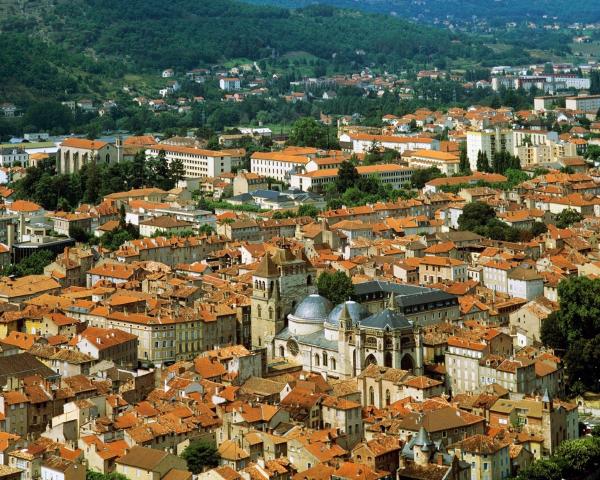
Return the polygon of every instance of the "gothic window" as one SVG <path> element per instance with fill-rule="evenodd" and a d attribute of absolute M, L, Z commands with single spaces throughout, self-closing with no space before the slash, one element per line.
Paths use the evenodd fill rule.
<path fill-rule="evenodd" d="M 320 366 L 320 358 L 318 354 L 315 354 L 314 356 L 314 360 L 315 366 Z"/>
<path fill-rule="evenodd" d="M 271 307 L 268 308 L 269 319 L 272 320 L 273 318 L 273 308 Z"/>
<path fill-rule="evenodd" d="M 331 368 L 334 372 L 336 369 L 336 360 L 335 358 L 331 358 Z"/>
<path fill-rule="evenodd" d="M 290 339 L 289 341 L 288 339 L 287 346 L 288 350 L 292 356 L 294 356 L 298 355 L 299 351 L 299 349 L 298 345 L 295 341 Z"/>
<path fill-rule="evenodd" d="M 262 315 L 262 308 L 259 304 L 257 307 L 257 315 L 260 319 Z"/>
<path fill-rule="evenodd" d="M 375 396 L 373 386 L 369 387 L 369 405 L 375 405 Z"/>
<path fill-rule="evenodd" d="M 386 406 L 389 406 L 391 402 L 391 397 L 389 389 L 386 389 L 385 396 Z"/>
<path fill-rule="evenodd" d="M 322 358 L 322 362 L 323 366 L 327 367 L 328 365 L 328 357 L 327 353 L 324 352 Z"/>
<path fill-rule="evenodd" d="M 376 337 L 370 336 L 365 338 L 365 345 L 371 347 L 376 348 L 377 346 L 377 341 Z"/>

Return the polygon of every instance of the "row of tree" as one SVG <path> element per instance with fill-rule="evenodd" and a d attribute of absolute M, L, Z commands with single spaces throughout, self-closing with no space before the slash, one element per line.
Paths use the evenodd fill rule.
<path fill-rule="evenodd" d="M 107 194 L 143 187 L 156 187 L 166 190 L 172 189 L 184 176 L 184 166 L 180 159 L 167 162 L 163 151 L 157 158 L 147 158 L 143 152 L 138 152 L 132 161 L 110 164 L 91 162 L 83 166 L 81 170 L 73 174 L 57 174 L 55 161 L 50 159 L 28 168 L 24 177 L 12 183 L 16 198 L 32 200 L 48 210 L 56 210 L 69 211 L 82 203 L 96 204 Z"/>

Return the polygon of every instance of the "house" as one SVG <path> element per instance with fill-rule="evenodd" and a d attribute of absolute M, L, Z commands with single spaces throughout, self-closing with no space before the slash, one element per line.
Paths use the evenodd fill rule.
<path fill-rule="evenodd" d="M 454 454 L 461 460 L 471 465 L 471 480 L 503 480 L 511 477 L 511 464 L 509 452 L 510 448 L 510 440 L 502 440 L 485 435 L 478 434 L 469 437 L 454 444 L 448 446 L 448 451 Z"/>
<path fill-rule="evenodd" d="M 0 148 L 0 167 L 9 167 L 18 166 L 27 167 L 29 162 L 29 155 L 23 148 L 19 147 L 7 147 L 3 148 Z"/>
<path fill-rule="evenodd" d="M 56 455 L 52 455 L 42 461 L 40 480 L 85 480 L 86 476 L 86 469 L 84 465 L 76 463 Z"/>
<path fill-rule="evenodd" d="M 178 235 L 187 232 L 191 232 L 193 227 L 192 223 L 184 220 L 180 220 L 172 216 L 166 215 L 154 217 L 139 223 L 140 235 L 144 237 L 149 237 L 157 235 L 157 234 L 169 236 Z"/>
<path fill-rule="evenodd" d="M 241 82 L 239 78 L 231 77 L 219 78 L 219 89 L 226 91 L 235 91 L 241 89 Z"/>
<path fill-rule="evenodd" d="M 467 267 L 466 262 L 452 258 L 427 255 L 421 258 L 419 264 L 419 283 L 422 285 L 446 281 L 457 282 L 465 282 L 467 279 Z"/>
<path fill-rule="evenodd" d="M 80 351 L 100 361 L 105 360 L 112 361 L 116 366 L 130 368 L 137 366 L 138 337 L 119 329 L 107 329 L 95 327 L 89 327 L 72 339 L 70 344 L 75 347 Z"/>
<path fill-rule="evenodd" d="M 161 480 L 165 478 L 171 470 L 180 470 L 187 471 L 187 466 L 185 460 L 173 454 L 160 450 L 138 446 L 133 446 L 125 455 L 116 460 L 116 472 L 125 476 L 130 479 L 147 480 Z"/>

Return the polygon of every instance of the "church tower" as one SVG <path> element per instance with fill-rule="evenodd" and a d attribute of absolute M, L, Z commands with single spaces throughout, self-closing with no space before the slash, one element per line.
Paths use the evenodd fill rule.
<path fill-rule="evenodd" d="M 280 283 L 279 279 L 280 275 L 279 269 L 267 252 L 253 276 L 253 290 L 251 302 L 251 335 L 253 348 L 266 348 L 268 353 L 268 357 L 272 358 L 272 344 L 274 336 L 284 328 L 285 323 L 280 312 L 281 308 L 280 301 Z"/>
<path fill-rule="evenodd" d="M 353 339 L 353 329 L 352 319 L 349 311 L 347 302 L 344 302 L 339 320 L 338 333 L 338 348 L 340 360 L 340 370 L 345 377 L 352 377 L 357 375 L 354 363 L 354 353 L 353 348 L 350 344 Z"/>
<path fill-rule="evenodd" d="M 266 252 L 254 274 L 252 280 L 253 290 L 251 302 L 251 332 L 253 348 L 266 348 L 268 360 L 274 357 L 274 337 L 285 328 L 287 316 L 302 299 L 307 295 L 309 282 L 305 261 L 297 258 L 286 248 L 278 248 L 272 253 Z"/>

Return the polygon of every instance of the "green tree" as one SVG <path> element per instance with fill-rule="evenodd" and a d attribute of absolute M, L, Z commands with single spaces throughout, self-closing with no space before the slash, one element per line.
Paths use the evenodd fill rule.
<path fill-rule="evenodd" d="M 198 231 L 200 235 L 211 235 L 215 233 L 215 229 L 209 224 L 202 224 L 198 230 Z"/>
<path fill-rule="evenodd" d="M 496 215 L 495 210 L 488 204 L 480 202 L 472 202 L 467 204 L 463 207 L 463 211 L 458 220 L 459 229 L 461 230 L 476 231 L 480 226 L 488 224 L 490 220 L 495 219 Z"/>
<path fill-rule="evenodd" d="M 317 218 L 318 215 L 320 211 L 313 205 L 307 204 L 303 204 L 298 207 L 297 214 L 298 217 L 309 216 L 307 217 Z"/>
<path fill-rule="evenodd" d="M 180 181 L 185 177 L 185 169 L 184 165 L 183 160 L 179 159 L 175 159 L 170 162 L 169 169 L 169 186 L 168 190 L 177 186 Z"/>
<path fill-rule="evenodd" d="M 322 148 L 329 148 L 334 139 L 330 138 L 329 128 L 311 117 L 305 117 L 297 120 L 293 125 L 290 132 L 288 142 L 290 145 Z"/>
<path fill-rule="evenodd" d="M 84 201 L 88 203 L 95 204 L 99 198 L 99 194 L 101 185 L 98 166 L 97 167 L 96 159 L 92 159 L 86 166 L 86 183 L 84 197 Z"/>
<path fill-rule="evenodd" d="M 555 219 L 557 228 L 567 228 L 578 222 L 580 222 L 584 217 L 578 212 L 572 209 L 566 209 L 561 212 L 555 216 Z"/>
<path fill-rule="evenodd" d="M 460 173 L 466 175 L 470 175 L 471 173 L 470 165 L 467 153 L 466 146 L 462 143 L 460 148 L 459 163 L 459 169 Z"/>
<path fill-rule="evenodd" d="M 559 310 L 554 315 L 550 315 L 542 324 L 541 333 L 541 340 L 547 345 L 557 350 L 558 354 L 564 353 L 563 357 L 567 374 L 567 381 L 571 388 L 578 382 L 587 390 L 598 391 L 600 386 L 598 382 L 600 375 L 600 279 L 591 279 L 587 277 L 570 277 L 560 282 L 558 287 L 559 303 Z"/>
<path fill-rule="evenodd" d="M 338 171 L 338 175 L 335 182 L 337 193 L 344 193 L 348 189 L 356 184 L 360 177 L 356 168 L 352 162 L 345 161 L 341 163 Z"/>
<path fill-rule="evenodd" d="M 142 188 L 146 182 L 146 154 L 142 151 L 137 151 L 134 157 L 132 167 L 133 173 L 133 177 L 131 187 L 137 189 Z"/>
<path fill-rule="evenodd" d="M 426 183 L 433 179 L 437 178 L 444 177 L 444 174 L 436 167 L 432 167 L 428 168 L 422 169 L 417 169 L 411 176 L 411 184 L 414 188 L 421 189 L 424 187 Z"/>
<path fill-rule="evenodd" d="M 318 293 L 329 300 L 336 305 L 350 299 L 354 296 L 354 287 L 350 278 L 350 277 L 340 270 L 332 273 L 328 272 L 324 272 L 320 274 L 317 280 L 317 285 Z"/>
<path fill-rule="evenodd" d="M 600 71 L 596 70 L 595 70 L 591 72 L 590 77 L 590 94 L 595 95 L 600 94 Z"/>
<path fill-rule="evenodd" d="M 74 239 L 76 242 L 85 243 L 89 241 L 91 236 L 89 232 L 86 231 L 77 225 L 71 224 L 69 226 L 69 237 Z"/>
<path fill-rule="evenodd" d="M 477 171 L 484 172 L 491 172 L 491 169 L 487 155 L 487 154 L 488 153 L 479 151 L 478 154 L 476 166 L 477 167 Z"/>
<path fill-rule="evenodd" d="M 218 466 L 218 458 L 216 446 L 204 441 L 196 441 L 189 444 L 182 453 L 181 456 L 187 463 L 188 470 L 195 474 L 200 473 L 207 469 L 208 469 Z"/>

